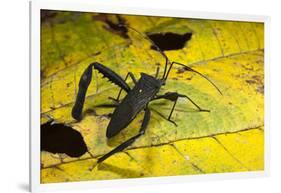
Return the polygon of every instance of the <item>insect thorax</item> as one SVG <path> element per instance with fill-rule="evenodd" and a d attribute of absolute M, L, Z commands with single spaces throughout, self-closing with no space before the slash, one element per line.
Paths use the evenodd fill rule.
<path fill-rule="evenodd" d="M 150 75 L 143 73 L 141 73 L 141 77 L 138 81 L 133 89 L 133 92 L 139 94 L 136 94 L 136 97 L 145 98 L 150 98 L 150 99 L 154 97 L 158 92 L 161 86 L 161 81 Z"/>

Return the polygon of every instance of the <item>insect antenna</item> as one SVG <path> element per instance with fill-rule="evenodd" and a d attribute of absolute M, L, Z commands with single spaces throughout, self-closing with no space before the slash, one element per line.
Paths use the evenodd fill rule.
<path fill-rule="evenodd" d="M 165 58 L 165 66 L 163 75 L 162 79 L 164 79 L 165 76 L 167 71 L 169 60 L 167 56 L 153 41 L 145 34 L 140 32 L 132 27 L 129 26 L 125 24 L 118 24 L 119 27 L 124 27 L 137 33 L 143 38 L 149 41 L 156 50 L 157 51 Z"/>
<path fill-rule="evenodd" d="M 178 62 L 174 62 L 170 63 L 169 59 L 165 53 L 145 34 L 140 32 L 132 27 L 129 26 L 125 24 L 118 24 L 119 27 L 123 27 L 133 31 L 137 33 L 143 38 L 147 40 L 153 45 L 157 52 L 158 51 L 165 59 L 165 65 L 164 72 L 162 78 L 162 80 L 166 81 L 170 72 L 171 68 L 172 68 L 173 64 L 176 64 L 184 67 L 184 69 L 189 71 L 194 72 L 198 74 L 202 77 L 204 78 L 215 87 L 218 92 L 222 95 L 222 93 L 218 87 L 206 76 L 195 70 L 183 64 Z M 157 68 L 156 77 L 157 77 L 159 72 Z M 167 69 L 169 64 L 170 64 L 168 71 Z"/>
<path fill-rule="evenodd" d="M 168 70 L 166 77 L 163 79 L 166 81 L 170 72 L 171 68 L 172 68 L 173 64 L 176 64 L 184 67 L 185 70 L 197 73 L 198 74 L 202 77 L 204 78 L 215 87 L 218 92 L 222 95 L 222 93 L 218 87 L 206 76 L 195 70 L 189 67 L 188 66 L 178 62 L 172 62 Z"/>

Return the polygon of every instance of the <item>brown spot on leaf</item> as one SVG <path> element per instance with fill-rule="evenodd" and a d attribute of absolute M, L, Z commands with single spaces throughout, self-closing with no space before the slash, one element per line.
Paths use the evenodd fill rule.
<path fill-rule="evenodd" d="M 126 39 L 130 38 L 129 37 L 127 34 L 128 30 L 124 25 L 126 25 L 126 21 L 119 15 L 115 15 L 117 21 L 113 21 L 113 19 L 109 18 L 107 14 L 100 14 L 92 16 L 92 19 L 98 21 L 104 22 L 107 25 L 104 28 L 109 31 L 122 37 Z"/>
<path fill-rule="evenodd" d="M 245 69 L 251 71 L 253 70 L 253 66 L 247 63 L 247 64 L 241 66 Z"/>
<path fill-rule="evenodd" d="M 247 80 L 245 81 L 249 84 L 255 84 L 257 82 L 254 80 Z"/>
<path fill-rule="evenodd" d="M 180 74 L 186 71 L 184 68 L 179 68 L 176 73 L 179 74 Z"/>
<path fill-rule="evenodd" d="M 264 94 L 264 86 L 261 86 L 257 87 L 256 91 L 262 94 Z"/>

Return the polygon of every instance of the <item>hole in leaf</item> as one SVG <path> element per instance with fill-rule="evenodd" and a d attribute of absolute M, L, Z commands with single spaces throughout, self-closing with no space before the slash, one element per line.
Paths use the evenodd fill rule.
<path fill-rule="evenodd" d="M 53 153 L 64 153 L 71 157 L 79 157 L 81 156 L 88 151 L 87 147 L 81 134 L 77 131 L 70 127 L 63 124 L 58 124 L 56 123 L 52 124 L 52 120 L 40 126 L 42 127 L 41 128 L 41 151 L 47 151 Z"/>
<path fill-rule="evenodd" d="M 181 49 L 185 46 L 186 42 L 190 40 L 192 36 L 192 33 L 186 33 L 182 35 L 180 34 L 169 32 L 165 33 L 158 33 L 148 34 L 148 36 L 162 51 L 169 50 L 176 50 Z M 153 46 L 150 47 L 155 50 L 157 49 Z"/>

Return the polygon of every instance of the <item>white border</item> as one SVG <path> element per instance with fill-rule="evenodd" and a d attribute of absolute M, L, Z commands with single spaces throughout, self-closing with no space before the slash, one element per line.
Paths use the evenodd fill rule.
<path fill-rule="evenodd" d="M 123 7 L 105 5 L 101 3 L 81 3 L 53 1 L 43 0 L 45 1 L 34 1 L 30 2 L 30 191 L 34 192 L 56 190 L 62 190 L 78 188 L 91 188 L 114 187 L 120 187 L 138 185 L 168 183 L 181 183 L 189 181 L 219 180 L 228 179 L 237 179 L 253 177 L 268 176 L 269 174 L 270 143 L 269 134 L 270 107 L 269 76 L 270 71 L 269 64 L 269 30 L 270 18 L 266 16 L 231 14 L 214 13 L 198 12 L 182 10 L 170 10 L 160 9 L 142 8 L 122 6 Z M 73 182 L 50 184 L 40 184 L 40 9 L 66 10 L 71 11 L 94 12 L 114 13 L 138 15 L 167 16 L 173 17 L 194 18 L 206 19 L 229 20 L 241 21 L 264 22 L 265 24 L 265 105 L 265 159 L 265 164 L 264 171 L 214 174 L 194 175 L 185 176 L 165 177 L 142 178 L 132 179 L 105 180 L 97 181 Z"/>

